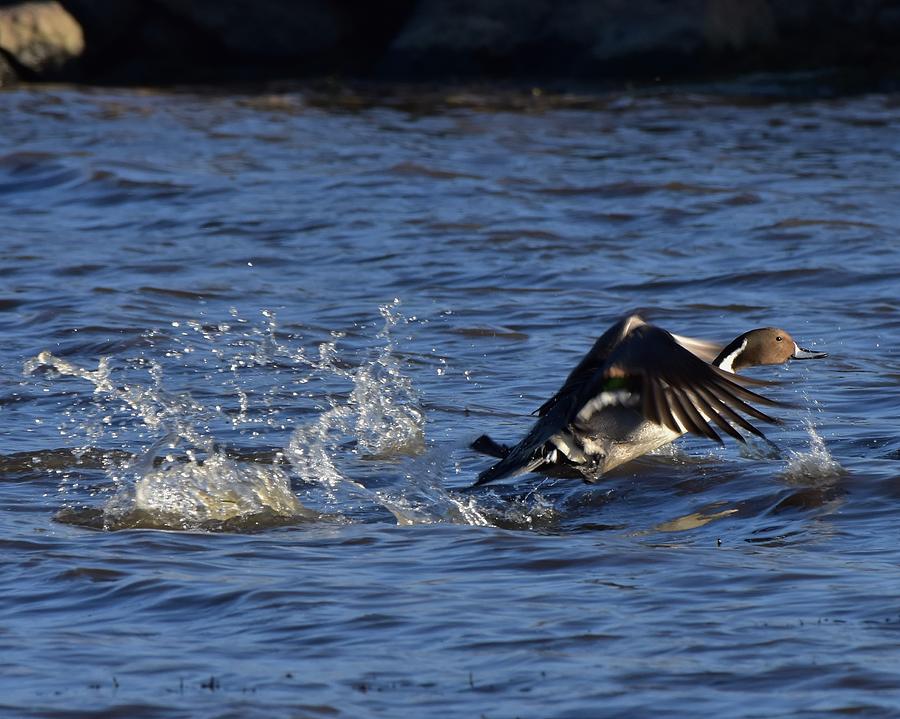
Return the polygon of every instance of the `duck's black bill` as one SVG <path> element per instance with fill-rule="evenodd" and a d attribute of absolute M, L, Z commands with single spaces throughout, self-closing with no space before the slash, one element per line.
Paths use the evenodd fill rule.
<path fill-rule="evenodd" d="M 797 347 L 792 356 L 793 359 L 813 359 L 824 358 L 828 356 L 827 353 L 811 351 Z"/>

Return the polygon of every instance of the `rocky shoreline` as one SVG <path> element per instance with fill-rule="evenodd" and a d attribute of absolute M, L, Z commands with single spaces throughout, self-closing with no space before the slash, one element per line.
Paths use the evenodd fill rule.
<path fill-rule="evenodd" d="M 381 3 L 341 0 L 0 0 L 0 86 L 32 81 L 55 81 L 126 85 L 240 82 L 318 77 L 383 81 L 467 81 L 482 79 L 551 83 L 666 82 L 752 72 L 789 72 L 852 67 L 862 83 L 894 83 L 900 63 L 900 0 L 459 0 L 387 0 Z"/>

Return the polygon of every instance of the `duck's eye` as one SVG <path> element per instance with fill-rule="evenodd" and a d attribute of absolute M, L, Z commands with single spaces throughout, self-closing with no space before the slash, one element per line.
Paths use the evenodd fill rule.
<path fill-rule="evenodd" d="M 776 336 L 776 341 L 781 342 L 783 340 L 782 336 Z"/>

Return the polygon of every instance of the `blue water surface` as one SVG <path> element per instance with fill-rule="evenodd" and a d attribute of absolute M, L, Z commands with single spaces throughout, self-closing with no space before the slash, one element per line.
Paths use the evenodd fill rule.
<path fill-rule="evenodd" d="M 37 87 L 0 92 L 0 489 L 0 714 L 13 717 L 385 717 L 843 716 L 892 717 L 900 713 L 900 554 L 896 516 L 900 487 L 897 389 L 900 384 L 900 101 L 890 94 L 810 101 L 769 100 L 681 90 L 549 98 L 392 95 L 387 98 L 323 97 L 306 90 L 216 93 Z M 616 470 L 597 485 L 531 475 L 470 493 L 464 490 L 491 461 L 467 447 L 483 431 L 506 443 L 518 439 L 596 336 L 620 315 L 638 308 L 672 332 L 725 341 L 752 327 L 778 325 L 829 359 L 754 370 L 752 376 L 779 381 L 764 392 L 791 405 L 776 412 L 785 424 L 765 429 L 780 453 L 762 444 L 715 446 L 694 437 Z"/>

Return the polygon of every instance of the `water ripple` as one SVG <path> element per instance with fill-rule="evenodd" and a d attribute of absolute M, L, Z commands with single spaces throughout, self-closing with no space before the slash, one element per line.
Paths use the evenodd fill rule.
<path fill-rule="evenodd" d="M 0 301 L 0 449 L 1 649 L 9 659 L 0 713 L 12 716 L 211 716 L 584 715 L 759 716 L 896 713 L 898 603 L 895 528 L 900 442 L 896 432 L 899 256 L 890 229 L 899 226 L 897 97 L 878 95 L 797 103 L 669 90 L 562 96 L 395 90 L 376 98 L 318 90 L 217 93 L 48 88 L 4 91 L 0 111 L 0 210 L 6 230 Z M 754 326 L 778 325 L 831 356 L 814 367 L 759 368 L 753 376 L 779 380 L 773 394 L 794 405 L 769 437 L 781 450 L 711 446 L 692 438 L 619 469 L 597 485 L 533 476 L 478 492 L 464 491 L 487 461 L 467 447 L 482 432 L 512 442 L 604 328 L 635 307 L 674 332 L 725 341 Z"/>

